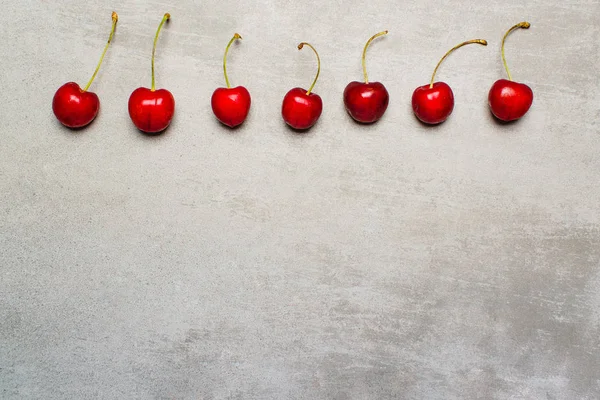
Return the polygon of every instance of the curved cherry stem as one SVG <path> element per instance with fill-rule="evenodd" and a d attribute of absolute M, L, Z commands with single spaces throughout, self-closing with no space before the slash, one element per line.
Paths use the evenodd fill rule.
<path fill-rule="evenodd" d="M 226 47 L 223 59 L 223 70 L 227 88 L 230 88 L 230 84 L 227 73 L 226 65 L 227 59 L 227 55 L 230 47 L 234 41 L 238 39 L 242 39 L 242 37 L 237 33 L 236 32 Z"/>
<path fill-rule="evenodd" d="M 309 95 L 312 91 L 318 79 L 320 72 L 321 64 L 319 55 L 315 48 L 310 44 L 305 42 L 303 42 L 298 45 L 298 49 L 300 50 L 302 49 L 304 45 L 308 46 L 312 49 L 315 54 L 317 58 L 318 66 L 317 73 L 311 85 L 306 94 Z"/>
<path fill-rule="evenodd" d="M 432 88 L 434 83 L 435 77 L 436 74 L 438 69 L 441 64 L 448 56 L 451 53 L 455 50 L 463 46 L 470 44 L 480 44 L 486 46 L 488 44 L 486 40 L 482 39 L 473 39 L 475 40 L 470 40 L 462 43 L 454 47 L 447 52 L 438 63 L 435 68 L 433 73 L 432 76 L 430 84 L 430 88 Z"/>
<path fill-rule="evenodd" d="M 505 56 L 505 41 L 508 35 L 513 31 L 520 28 L 525 29 L 529 29 L 531 25 L 530 24 L 530 23 L 525 21 L 517 24 L 509 29 L 505 34 L 502 40 L 501 53 L 502 58 L 505 69 L 507 73 L 508 77 L 509 80 L 512 81 L 512 77 L 507 64 Z"/>
<path fill-rule="evenodd" d="M 364 47 L 362 55 L 362 64 L 365 83 L 368 83 L 368 78 L 366 66 L 366 52 L 368 47 L 374 39 L 387 34 L 389 30 L 385 30 L 374 35 L 368 40 Z"/>
<path fill-rule="evenodd" d="M 170 20 L 170 15 L 169 13 L 165 13 L 161 22 L 156 32 L 156 33 L 153 46 L 151 62 L 152 78 L 151 91 L 155 91 L 155 69 L 154 65 L 155 59 L 155 53 L 157 41 L 161 30 L 166 21 Z"/>
<path fill-rule="evenodd" d="M 118 19 L 118 14 L 113 11 L 112 14 L 112 26 L 110 34 L 107 42 L 105 46 L 100 59 L 94 72 L 92 76 L 82 91 L 87 91 L 91 85 L 95 78 L 99 70 L 104 58 L 108 48 L 111 42 L 115 32 L 116 26 Z"/>

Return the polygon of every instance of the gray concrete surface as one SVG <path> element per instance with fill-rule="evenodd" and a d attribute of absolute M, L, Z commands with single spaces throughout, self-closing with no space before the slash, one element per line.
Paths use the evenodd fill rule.
<path fill-rule="evenodd" d="M 592 1 L 332 1 L 289 2 L 212 0 L 202 1 L 61 2 L 8 0 L 2 3 L 0 195 L 0 399 L 600 399 L 600 189 L 598 185 L 600 166 L 600 2 Z M 166 134 L 151 139 L 136 132 L 127 115 L 127 97 L 136 86 L 149 86 L 152 37 L 165 11 L 173 17 L 160 39 L 157 55 L 157 85 L 172 90 L 177 102 L 176 118 Z M 121 14 L 117 35 L 92 90 L 100 96 L 103 108 L 95 124 L 75 133 L 61 127 L 50 112 L 54 90 L 71 79 L 84 84 L 92 73 L 108 33 L 113 8 Z M 512 34 L 506 52 L 515 79 L 530 84 L 536 94 L 532 111 L 517 124 L 501 125 L 492 119 L 485 103 L 489 86 L 504 74 L 499 55 L 502 32 L 520 20 L 530 20 L 532 29 Z M 384 28 L 391 34 L 374 43 L 367 56 L 370 78 L 385 83 L 392 97 L 388 113 L 376 126 L 357 126 L 344 112 L 340 94 L 348 81 L 361 79 L 360 55 L 366 38 Z M 439 57 L 458 42 L 477 37 L 489 39 L 489 47 L 467 46 L 446 60 L 438 76 L 454 88 L 457 106 L 449 121 L 435 129 L 424 127 L 410 113 L 412 89 L 426 83 Z M 315 68 L 313 55 L 294 46 L 308 40 L 320 51 L 324 68 L 315 90 L 325 100 L 323 117 L 310 133 L 299 136 L 285 128 L 280 116 L 280 101 L 289 87 L 310 85 Z M 230 51 L 229 70 L 233 84 L 245 84 L 253 96 L 252 114 L 244 127 L 231 133 L 212 118 L 209 101 L 212 91 L 223 84 L 220 57 L 234 31 L 245 38 Z"/>

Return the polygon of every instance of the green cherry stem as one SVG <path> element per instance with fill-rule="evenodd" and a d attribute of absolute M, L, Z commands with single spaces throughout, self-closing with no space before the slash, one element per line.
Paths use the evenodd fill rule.
<path fill-rule="evenodd" d="M 368 78 L 366 66 L 366 52 L 368 47 L 374 39 L 387 34 L 389 30 L 385 30 L 374 35 L 368 40 L 364 47 L 362 55 L 362 64 L 365 83 L 368 83 Z"/>
<path fill-rule="evenodd" d="M 305 42 L 303 42 L 298 45 L 298 49 L 301 50 L 304 46 L 305 45 L 311 48 L 315 54 L 317 58 L 318 66 L 317 72 L 313 82 L 312 83 L 306 94 L 309 95 L 312 91 L 318 79 L 320 72 L 321 64 L 319 55 L 315 48 L 310 44 Z"/>
<path fill-rule="evenodd" d="M 156 33 L 153 46 L 151 62 L 152 78 L 151 91 L 154 92 L 155 90 L 155 69 L 154 65 L 155 59 L 155 53 L 157 41 L 161 30 L 166 21 L 170 20 L 170 15 L 169 13 L 165 13 L 161 22 L 156 32 Z"/>
<path fill-rule="evenodd" d="M 227 88 L 230 88 L 230 84 L 227 73 L 226 65 L 227 59 L 227 55 L 230 47 L 235 40 L 242 39 L 242 37 L 237 33 L 235 33 L 233 37 L 231 39 L 226 47 L 223 59 L 223 70 Z"/>
<path fill-rule="evenodd" d="M 83 90 L 84 92 L 88 90 L 95 78 L 99 70 L 104 58 L 108 48 L 112 40 L 116 28 L 117 20 L 118 22 L 118 17 L 117 13 L 113 11 L 112 14 L 112 26 L 110 34 L 107 42 L 105 46 L 100 59 L 94 72 L 92 76 L 86 85 Z"/>
<path fill-rule="evenodd" d="M 501 54 L 504 66 L 506 70 L 508 77 L 509 80 L 512 81 L 511 73 L 510 72 L 506 61 L 505 54 L 505 41 L 508 35 L 513 31 L 520 28 L 525 29 L 529 29 L 531 25 L 530 24 L 530 23 L 525 21 L 517 24 L 509 29 L 504 36 L 502 42 L 501 50 Z"/>
<path fill-rule="evenodd" d="M 430 84 L 430 88 L 433 88 L 436 73 L 438 69 L 441 64 L 448 56 L 451 53 L 457 49 L 463 46 L 470 44 L 480 44 L 486 46 L 488 44 L 486 40 L 480 39 L 476 39 L 472 40 L 466 41 L 454 47 L 447 52 L 438 63 L 435 68 L 433 73 L 432 76 Z"/>

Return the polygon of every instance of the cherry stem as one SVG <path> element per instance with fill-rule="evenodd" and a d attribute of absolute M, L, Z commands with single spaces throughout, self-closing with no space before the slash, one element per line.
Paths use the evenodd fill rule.
<path fill-rule="evenodd" d="M 112 26 L 110 34 L 107 42 L 102 53 L 101 57 L 93 74 L 83 90 L 83 91 L 87 91 L 91 85 L 95 78 L 99 70 L 104 58 L 108 48 L 112 40 L 116 28 L 117 20 L 118 22 L 118 17 L 117 13 L 113 11 L 112 14 Z"/>
<path fill-rule="evenodd" d="M 301 50 L 304 46 L 304 45 L 308 46 L 313 50 L 316 55 L 318 64 L 318 67 L 316 75 L 313 82 L 312 83 L 306 94 L 309 95 L 313 89 L 318 79 L 320 72 L 321 65 L 320 58 L 316 50 L 311 44 L 304 42 L 303 42 L 298 45 L 298 49 Z"/>
<path fill-rule="evenodd" d="M 366 52 L 368 47 L 374 39 L 387 34 L 389 30 L 385 30 L 374 35 L 368 40 L 364 47 L 364 49 L 362 55 L 362 64 L 365 83 L 368 83 L 368 78 L 366 66 Z"/>
<path fill-rule="evenodd" d="M 242 37 L 237 33 L 236 32 L 226 47 L 223 59 L 223 70 L 227 88 L 230 88 L 230 84 L 227 73 L 226 65 L 227 59 L 227 55 L 230 47 L 234 41 L 238 39 L 242 39 Z"/>
<path fill-rule="evenodd" d="M 160 32 L 165 22 L 169 20 L 170 19 L 170 15 L 169 13 L 165 13 L 161 22 L 156 32 L 156 33 L 153 46 L 151 63 L 152 77 L 151 91 L 155 91 L 155 69 L 154 65 L 155 59 L 155 54 L 156 46 L 159 35 Z"/>
<path fill-rule="evenodd" d="M 501 52 L 503 63 L 507 73 L 508 77 L 509 80 L 512 81 L 511 73 L 510 72 L 506 61 L 505 54 L 505 41 L 508 35 L 513 31 L 520 28 L 525 29 L 529 29 L 530 27 L 530 23 L 525 21 L 517 24 L 509 29 L 504 36 L 502 41 Z"/>
<path fill-rule="evenodd" d="M 466 41 L 454 47 L 447 52 L 438 63 L 435 68 L 433 73 L 432 76 L 430 84 L 430 88 L 433 88 L 436 73 L 438 69 L 441 64 L 448 56 L 451 53 L 455 50 L 463 46 L 470 44 L 480 44 L 486 46 L 488 44 L 486 40 L 480 39 L 476 39 L 472 40 Z"/>

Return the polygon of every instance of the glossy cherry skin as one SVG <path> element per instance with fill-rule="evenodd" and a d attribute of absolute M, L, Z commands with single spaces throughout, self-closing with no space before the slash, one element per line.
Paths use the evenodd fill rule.
<path fill-rule="evenodd" d="M 488 100 L 491 111 L 495 117 L 503 121 L 511 121 L 519 119 L 526 114 L 533 102 L 533 92 L 530 87 L 524 84 L 504 79 L 495 82 L 492 86 L 489 93 Z"/>
<path fill-rule="evenodd" d="M 353 81 L 348 84 L 345 89 L 343 95 L 345 108 L 354 120 L 363 123 L 371 123 L 375 122 L 381 118 L 387 109 L 389 102 L 389 95 L 384 85 L 379 82 L 372 82 L 368 83 Z"/>
<path fill-rule="evenodd" d="M 444 122 L 452 112 L 454 107 L 454 97 L 451 88 L 445 82 L 435 82 L 431 88 L 429 84 L 418 87 L 414 92 L 412 98 L 412 107 L 414 112 L 418 119 L 427 124 L 438 124 Z"/>
<path fill-rule="evenodd" d="M 161 89 L 153 91 L 151 89 L 140 87 L 133 91 L 129 99 L 128 108 L 131 119 L 136 127 L 141 131 L 147 133 L 158 133 L 166 129 L 169 125 L 173 117 L 175 106 L 175 102 L 172 94 L 167 89 Z"/>
<path fill-rule="evenodd" d="M 307 90 L 298 87 L 290 90 L 284 97 L 282 105 L 282 115 L 285 122 L 292 128 L 300 130 L 305 130 L 311 128 L 318 120 L 322 112 L 323 105 L 321 97 L 314 93 L 307 94 Z"/>
<path fill-rule="evenodd" d="M 94 120 L 98 113 L 100 104 L 98 96 L 94 92 L 83 91 L 77 83 L 73 82 L 68 82 L 59 88 L 56 92 L 53 99 L 52 106 L 53 111 L 57 119 L 64 125 L 70 128 L 80 128 L 89 124 Z"/>
<path fill-rule="evenodd" d="M 251 104 L 251 97 L 247 89 L 243 86 L 239 86 L 234 88 L 217 88 L 212 95 L 211 102 L 212 109 L 217 119 L 222 123 L 232 128 L 238 126 L 244 122 L 249 112 Z"/>

